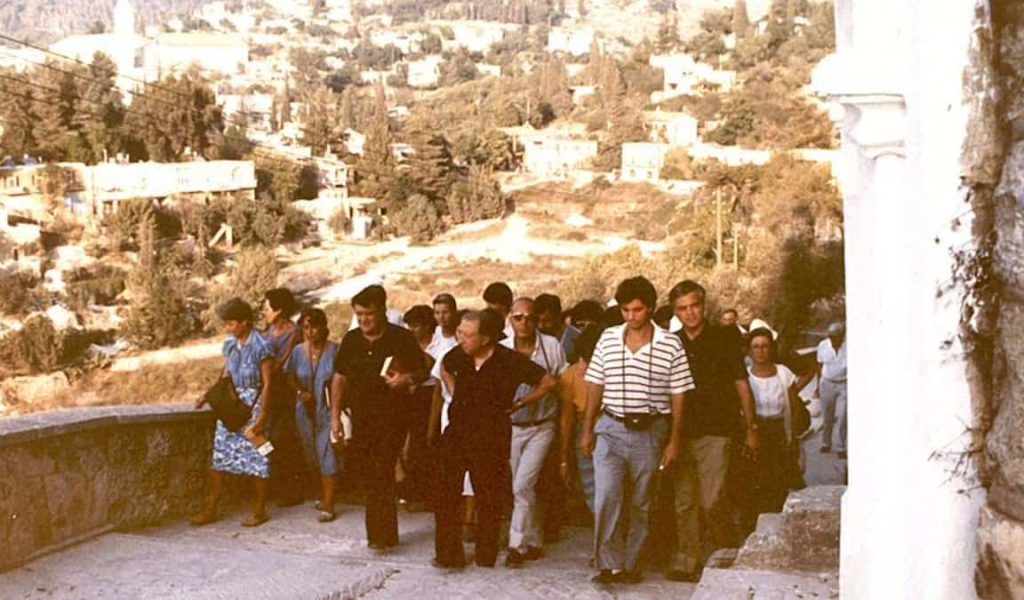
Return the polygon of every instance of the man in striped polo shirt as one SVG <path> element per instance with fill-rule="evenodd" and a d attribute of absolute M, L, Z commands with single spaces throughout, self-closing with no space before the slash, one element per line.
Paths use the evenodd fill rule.
<path fill-rule="evenodd" d="M 593 354 L 586 376 L 588 395 L 582 443 L 586 453 L 593 454 L 595 477 L 595 553 L 599 574 L 592 579 L 596 583 L 636 583 L 643 579 L 638 567 L 639 556 L 647 536 L 652 481 L 658 471 L 669 468 L 678 458 L 681 446 L 684 394 L 694 388 L 685 352 L 679 338 L 656 326 L 651 320 L 658 296 L 652 284 L 642 276 L 624 280 L 618 287 L 615 296 L 625 323 L 605 330 Z M 625 488 L 630 490 L 628 519 L 622 519 Z M 623 523 L 628 523 L 628 531 L 622 532 Z"/>

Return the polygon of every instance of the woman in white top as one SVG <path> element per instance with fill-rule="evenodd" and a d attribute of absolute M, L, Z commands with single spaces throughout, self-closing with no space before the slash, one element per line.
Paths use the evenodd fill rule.
<path fill-rule="evenodd" d="M 785 366 L 774 362 L 774 339 L 771 331 L 766 328 L 752 330 L 748 338 L 748 350 L 752 362 L 748 370 L 748 377 L 755 401 L 757 422 L 761 443 L 756 459 L 756 468 L 751 470 L 751 479 L 748 483 L 750 492 L 741 504 L 744 520 L 751 526 L 755 523 L 758 515 L 767 512 L 780 512 L 792 483 L 795 478 L 792 473 L 798 473 L 799 437 L 805 432 L 793 430 L 792 403 L 801 403 L 798 392 L 804 382 Z"/>

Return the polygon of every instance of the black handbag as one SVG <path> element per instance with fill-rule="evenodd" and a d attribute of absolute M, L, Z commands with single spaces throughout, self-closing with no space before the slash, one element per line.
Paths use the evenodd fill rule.
<path fill-rule="evenodd" d="M 217 418 L 222 421 L 227 429 L 236 434 L 247 424 L 251 417 L 251 408 L 240 400 L 230 375 L 224 375 L 204 394 L 204 401 L 210 405 Z"/>

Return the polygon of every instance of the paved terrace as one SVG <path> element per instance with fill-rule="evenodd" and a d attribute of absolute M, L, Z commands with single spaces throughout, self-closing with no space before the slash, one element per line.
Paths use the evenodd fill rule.
<path fill-rule="evenodd" d="M 82 536 L 44 551 L 40 557 L 0 574 L 0 599 L 184 598 L 195 599 L 322 599 L 465 598 L 494 600 L 548 598 L 689 599 L 697 586 L 664 581 L 660 573 L 650 572 L 640 585 L 600 588 L 588 582 L 594 571 L 586 566 L 591 547 L 590 528 L 566 527 L 561 542 L 547 548 L 547 556 L 516 571 L 504 568 L 484 569 L 472 565 L 460 571 L 440 571 L 429 565 L 433 554 L 433 518 L 429 513 L 400 514 L 401 546 L 388 554 L 377 554 L 365 547 L 361 506 L 342 505 L 335 523 L 317 524 L 311 501 L 303 505 L 284 509 L 272 507 L 272 521 L 254 530 L 239 526 L 246 514 L 244 504 L 238 504 L 220 522 L 197 530 L 179 518 L 151 527 L 114 527 L 115 531 Z M 829 455 L 818 454 L 816 438 L 807 442 L 809 483 L 835 483 L 842 480 L 842 464 Z"/>

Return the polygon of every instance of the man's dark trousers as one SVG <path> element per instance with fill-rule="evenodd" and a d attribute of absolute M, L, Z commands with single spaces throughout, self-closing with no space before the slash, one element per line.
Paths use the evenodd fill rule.
<path fill-rule="evenodd" d="M 362 457 L 366 499 L 365 519 L 368 543 L 372 545 L 387 547 L 397 545 L 399 541 L 395 483 L 395 469 L 404 439 L 405 430 L 400 419 L 389 416 L 376 418 L 367 424 L 368 435 L 361 441 L 359 450 Z"/>
<path fill-rule="evenodd" d="M 508 448 L 483 448 L 445 435 L 442 439 L 440 455 L 441 473 L 435 512 L 436 533 L 435 542 L 436 559 L 441 565 L 451 566 L 462 564 L 465 560 L 461 537 L 462 495 L 465 472 L 469 472 L 474 492 L 474 498 L 478 513 L 475 562 L 481 566 L 494 566 L 497 557 L 499 533 L 501 518 L 511 499 L 511 483 Z"/>

